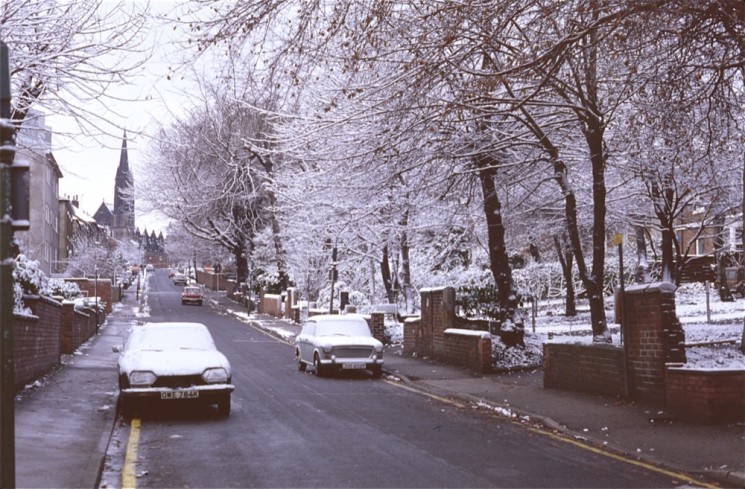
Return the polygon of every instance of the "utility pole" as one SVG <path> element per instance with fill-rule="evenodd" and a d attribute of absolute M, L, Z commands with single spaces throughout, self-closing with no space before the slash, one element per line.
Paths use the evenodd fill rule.
<path fill-rule="evenodd" d="M 11 94 L 8 46 L 0 40 L 0 488 L 15 488 L 15 386 L 13 340 L 13 270 L 15 262 L 11 253 L 14 231 L 30 229 L 29 186 L 30 165 L 26 162 L 15 162 L 15 137 L 16 127 L 11 119 Z"/>
<path fill-rule="evenodd" d="M 15 152 L 13 136 L 14 128 L 11 122 L 9 61 L 7 45 L 0 40 L 0 487 L 7 488 L 15 487 L 15 396 L 13 346 L 13 264 L 11 258 L 11 249 L 13 232 L 10 203 L 10 168 L 13 163 Z"/>

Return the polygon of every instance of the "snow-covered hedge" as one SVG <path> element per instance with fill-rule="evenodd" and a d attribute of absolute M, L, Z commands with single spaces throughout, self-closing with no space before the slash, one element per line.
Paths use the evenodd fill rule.
<path fill-rule="evenodd" d="M 51 297 L 53 296 L 62 297 L 65 299 L 74 299 L 82 295 L 77 283 L 70 283 L 58 278 L 48 278 L 39 266 L 39 262 L 35 260 L 30 260 L 26 255 L 20 254 L 15 261 L 15 265 L 13 269 L 14 291 L 14 312 L 21 314 L 29 314 L 32 312 L 23 304 L 23 295 L 34 295 Z"/>

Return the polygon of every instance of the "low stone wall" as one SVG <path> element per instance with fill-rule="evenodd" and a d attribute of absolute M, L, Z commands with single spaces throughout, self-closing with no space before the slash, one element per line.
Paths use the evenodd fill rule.
<path fill-rule="evenodd" d="M 544 343 L 543 353 L 544 379 L 544 387 L 620 396 L 624 395 L 623 350 L 616 346 L 605 344 L 549 343 Z"/>
<path fill-rule="evenodd" d="M 666 370 L 665 385 L 666 406 L 684 419 L 708 423 L 716 423 L 739 422 L 745 421 L 745 370 L 731 370 L 691 369 L 680 366 L 668 365 Z"/>

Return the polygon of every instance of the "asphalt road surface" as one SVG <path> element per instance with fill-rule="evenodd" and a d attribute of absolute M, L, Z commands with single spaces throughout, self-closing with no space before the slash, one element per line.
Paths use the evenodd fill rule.
<path fill-rule="evenodd" d="M 232 361 L 234 390 L 230 417 L 220 418 L 214 408 L 191 409 L 165 400 L 163 406 L 143 413 L 138 419 L 118 421 L 104 479 L 105 487 L 122 486 L 121 471 L 134 470 L 136 487 L 562 487 L 675 487 L 680 484 L 668 477 L 565 442 L 498 417 L 419 394 L 387 380 L 373 380 L 368 373 L 321 377 L 298 371 L 291 347 L 230 316 L 220 314 L 208 306 L 181 306 L 179 296 L 181 288 L 171 284 L 164 270 L 157 270 L 149 283 L 148 298 L 152 321 L 198 321 L 208 325 L 220 350 Z"/>

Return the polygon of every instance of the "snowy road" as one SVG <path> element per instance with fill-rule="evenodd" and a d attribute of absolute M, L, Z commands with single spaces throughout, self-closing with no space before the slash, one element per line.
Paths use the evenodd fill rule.
<path fill-rule="evenodd" d="M 299 373 L 290 347 L 228 316 L 221 316 L 208 307 L 180 306 L 177 290 L 164 276 L 155 276 L 150 289 L 151 320 L 179 320 L 200 321 L 209 325 L 218 346 L 233 364 L 235 389 L 231 415 L 225 420 L 210 409 L 194 410 L 180 409 L 152 411 L 142 415 L 140 428 L 130 429 L 130 423 L 119 423 L 120 453 L 111 453 L 112 460 L 121 459 L 129 436 L 135 432 L 139 438 L 135 453 L 130 455 L 138 487 L 675 487 L 670 478 L 532 432 L 507 421 L 428 398 L 381 380 L 374 380 L 366 373 L 318 378 L 311 373 Z"/>

